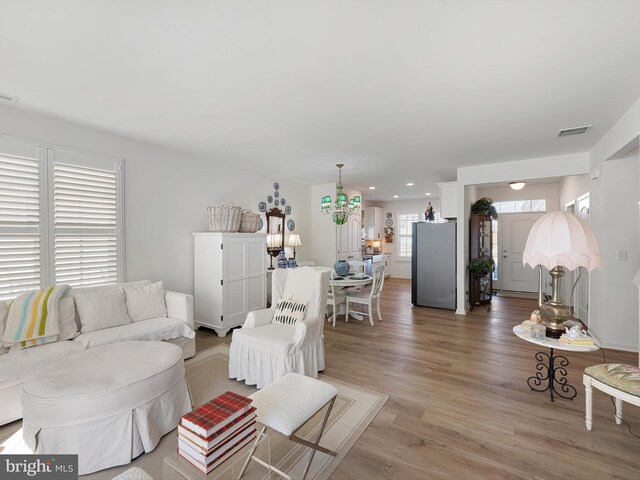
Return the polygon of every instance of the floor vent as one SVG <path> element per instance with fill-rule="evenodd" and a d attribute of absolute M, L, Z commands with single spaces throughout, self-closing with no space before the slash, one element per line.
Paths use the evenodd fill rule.
<path fill-rule="evenodd" d="M 575 135 L 579 135 L 584 134 L 588 132 L 592 126 L 593 125 L 585 125 L 587 126 L 575 127 L 571 128 L 563 129 L 558 132 L 558 137 L 562 137 Z"/>

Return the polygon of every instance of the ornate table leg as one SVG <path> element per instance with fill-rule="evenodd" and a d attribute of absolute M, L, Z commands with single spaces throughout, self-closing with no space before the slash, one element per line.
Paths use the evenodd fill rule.
<path fill-rule="evenodd" d="M 572 385 L 568 384 L 566 367 L 570 364 L 568 360 L 565 356 L 555 356 L 552 347 L 549 354 L 542 352 L 535 353 L 535 358 L 538 362 L 536 366 L 537 374 L 526 379 L 530 389 L 540 392 L 544 392 L 549 390 L 551 401 L 554 402 L 554 394 L 562 398 L 571 400 L 576 397 L 577 391 Z"/>

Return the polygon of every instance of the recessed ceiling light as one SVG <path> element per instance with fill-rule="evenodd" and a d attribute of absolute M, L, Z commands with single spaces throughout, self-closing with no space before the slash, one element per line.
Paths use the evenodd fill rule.
<path fill-rule="evenodd" d="M 398 198 L 399 196 L 398 195 L 394 195 L 393 198 Z"/>
<path fill-rule="evenodd" d="M 515 181 L 509 183 L 510 188 L 517 191 L 523 189 L 526 184 L 526 182 L 520 181 Z"/>
<path fill-rule="evenodd" d="M 411 182 L 410 182 L 405 185 L 407 186 L 412 186 L 415 184 Z"/>
<path fill-rule="evenodd" d="M 369 189 L 371 190 L 375 190 L 376 187 L 374 186 L 370 186 Z"/>
<path fill-rule="evenodd" d="M 427 196 L 431 196 L 431 194 L 432 193 L 428 192 L 424 194 Z"/>

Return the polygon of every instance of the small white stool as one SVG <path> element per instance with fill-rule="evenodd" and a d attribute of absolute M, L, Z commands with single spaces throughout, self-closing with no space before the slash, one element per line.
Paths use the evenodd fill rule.
<path fill-rule="evenodd" d="M 284 435 L 290 440 L 299 443 L 312 449 L 310 459 L 304 473 L 303 480 L 307 475 L 316 451 L 335 456 L 335 452 L 320 446 L 319 443 L 337 395 L 337 390 L 334 386 L 310 377 L 295 373 L 289 373 L 250 396 L 253 401 L 252 405 L 256 407 L 257 421 L 264 426 L 262 433 L 268 427 Z M 316 414 L 328 405 L 319 433 L 314 443 L 295 436 L 296 432 Z M 269 465 L 253 455 L 255 449 L 254 445 L 240 473 L 239 478 L 243 475 L 248 465 L 249 461 L 253 460 L 266 467 L 285 478 L 291 480 L 290 476 Z"/>
<path fill-rule="evenodd" d="M 585 368 L 583 379 L 585 387 L 586 414 L 585 421 L 587 430 L 591 431 L 592 427 L 592 387 L 609 394 L 615 398 L 615 421 L 619 426 L 622 422 L 622 402 L 625 401 L 636 406 L 640 406 L 640 368 L 631 365 L 617 364 L 601 364 Z"/>

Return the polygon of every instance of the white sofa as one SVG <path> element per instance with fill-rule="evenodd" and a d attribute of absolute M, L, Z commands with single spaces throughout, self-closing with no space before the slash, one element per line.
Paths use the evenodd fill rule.
<path fill-rule="evenodd" d="M 134 340 L 166 341 L 182 347 L 184 359 L 195 355 L 195 333 L 193 296 L 169 291 L 165 291 L 166 317 L 157 317 L 79 334 L 70 340 L 63 340 L 20 350 L 14 347 L 7 353 L 0 353 L 0 426 L 22 418 L 21 396 L 23 383 L 51 363 L 61 361 L 75 353 L 98 346 Z M 149 280 L 108 286 L 82 289 L 82 292 L 95 292 L 150 284 Z M 76 311 L 77 331 L 81 331 L 81 325 Z M 73 296 L 76 291 L 70 290 L 64 297 Z"/>

